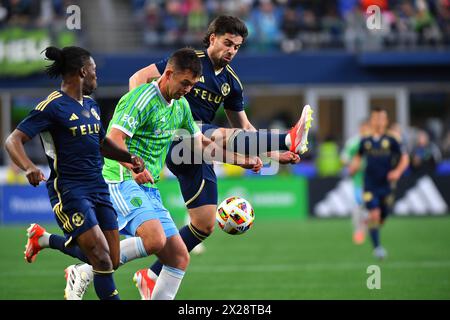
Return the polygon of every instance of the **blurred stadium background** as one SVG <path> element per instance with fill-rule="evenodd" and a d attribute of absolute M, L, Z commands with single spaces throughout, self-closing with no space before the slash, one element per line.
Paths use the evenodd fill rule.
<path fill-rule="evenodd" d="M 206 243 L 206 253 L 192 258 L 191 265 L 178 295 L 178 299 L 450 299 L 450 293 L 450 121 L 450 0 L 226 0 L 128 0 L 67 1 L 63 0 L 1 0 L 0 5 L 0 137 L 2 141 L 38 102 L 59 84 L 43 75 L 44 62 L 40 53 L 48 45 L 80 45 L 91 51 L 96 59 L 99 87 L 94 96 L 101 106 L 105 123 L 109 121 L 117 101 L 127 90 L 129 77 L 137 70 L 167 56 L 173 49 L 188 45 L 201 49 L 201 40 L 209 22 L 217 15 L 225 13 L 240 16 L 247 24 L 251 34 L 232 64 L 244 85 L 246 110 L 255 127 L 287 129 L 295 123 L 305 103 L 314 108 L 314 120 L 310 135 L 310 150 L 297 166 L 281 166 L 277 175 L 260 176 L 230 166 L 216 165 L 221 199 L 229 195 L 239 195 L 248 199 L 255 207 L 256 219 L 254 227 L 246 235 L 233 237 L 218 230 Z M 339 156 L 345 141 L 357 133 L 358 125 L 376 105 L 387 108 L 391 122 L 391 130 L 401 138 L 411 156 L 411 166 L 399 183 L 393 215 L 381 233 L 382 240 L 389 253 L 388 259 L 380 263 L 372 257 L 370 243 L 359 246 L 352 244 L 350 214 L 355 205 L 349 182 Z M 45 187 L 31 188 L 21 173 L 13 166 L 2 147 L 0 158 L 0 299 L 62 299 L 64 284 L 63 269 L 75 261 L 58 252 L 44 251 L 33 265 L 27 265 L 22 257 L 26 225 L 38 221 L 57 233 Z M 164 203 L 181 226 L 185 211 L 176 180 L 166 170 L 160 186 Z M 115 273 L 122 299 L 139 299 L 131 280 L 133 272 L 151 262 L 153 258 L 131 262 Z M 366 285 L 368 265 L 379 264 L 382 272 L 381 290 L 369 290 Z M 28 155 L 48 172 L 40 141 L 36 138 L 27 144 Z M 366 8 L 374 4 L 381 8 L 381 29 L 368 30 Z M 81 28 L 70 30 L 66 21 L 74 17 L 70 5 L 80 6 Z M 219 113 L 215 122 L 228 127 L 224 113 Z M 86 298 L 96 299 L 92 289 Z"/>

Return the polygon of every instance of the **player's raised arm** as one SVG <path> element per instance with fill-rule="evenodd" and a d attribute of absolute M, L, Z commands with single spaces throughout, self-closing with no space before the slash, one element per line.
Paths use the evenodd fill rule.
<path fill-rule="evenodd" d="M 26 176 L 28 180 L 31 185 L 36 186 L 42 181 L 46 180 L 44 175 L 40 169 L 34 164 L 26 154 L 25 150 L 23 145 L 30 139 L 26 134 L 16 128 L 8 137 L 5 142 L 5 148 L 13 162 L 20 168 L 26 172 Z"/>
<path fill-rule="evenodd" d="M 129 89 L 130 91 L 135 88 L 141 85 L 146 83 L 151 82 L 151 80 L 155 78 L 159 78 L 161 75 L 157 68 L 155 64 L 152 64 L 148 66 L 139 70 L 132 75 L 129 79 Z"/>
<path fill-rule="evenodd" d="M 131 154 L 127 151 L 126 147 L 118 145 L 114 140 L 108 137 L 105 137 L 101 144 L 101 152 L 103 156 L 113 160 L 119 161 L 122 165 L 126 166 L 130 170 L 136 173 L 142 173 L 145 169 L 145 164 L 143 160 L 139 157 Z M 118 131 L 120 130 L 114 129 Z"/>

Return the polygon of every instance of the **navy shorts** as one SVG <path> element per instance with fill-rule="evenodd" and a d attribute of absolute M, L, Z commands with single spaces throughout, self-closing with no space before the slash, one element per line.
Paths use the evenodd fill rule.
<path fill-rule="evenodd" d="M 53 188 L 49 188 L 50 201 L 55 215 L 55 218 L 59 226 L 63 231 L 65 236 L 68 240 L 65 245 L 69 245 L 72 240 L 93 227 L 97 224 L 103 231 L 114 230 L 118 230 L 117 215 L 110 200 L 109 192 L 102 192 L 86 194 L 87 193 L 79 193 L 72 189 L 67 191 L 61 190 L 58 198 L 58 195 Z"/>
<path fill-rule="evenodd" d="M 364 190 L 363 198 L 366 208 L 369 210 L 380 208 L 381 216 L 381 220 L 383 221 L 387 218 L 391 211 L 394 200 L 394 196 L 393 191 L 389 188 L 373 188 Z"/>
<path fill-rule="evenodd" d="M 177 177 L 184 200 L 187 208 L 196 208 L 205 205 L 217 205 L 218 198 L 217 183 L 217 178 L 212 164 L 208 164 L 204 162 L 200 164 L 174 164 L 171 158 L 172 149 L 178 142 L 174 142 L 169 150 L 166 162 L 168 169 Z M 209 124 L 202 124 L 200 127 L 203 133 L 210 138 L 210 135 L 217 126 Z"/>

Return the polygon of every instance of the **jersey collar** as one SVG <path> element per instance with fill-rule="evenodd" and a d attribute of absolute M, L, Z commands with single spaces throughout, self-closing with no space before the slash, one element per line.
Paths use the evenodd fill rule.
<path fill-rule="evenodd" d="M 166 107 L 172 107 L 174 100 L 175 99 L 171 99 L 170 103 L 169 101 L 168 103 L 166 99 L 165 99 L 161 92 L 157 81 L 159 81 L 159 79 L 155 80 L 152 83 L 156 89 L 157 91 L 157 93 L 160 97 L 163 103 Z"/>

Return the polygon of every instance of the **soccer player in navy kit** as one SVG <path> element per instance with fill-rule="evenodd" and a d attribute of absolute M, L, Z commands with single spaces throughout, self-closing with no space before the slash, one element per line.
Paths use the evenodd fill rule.
<path fill-rule="evenodd" d="M 396 183 L 407 168 L 409 164 L 409 158 L 401 143 L 394 137 L 386 133 L 388 122 L 387 112 L 380 108 L 373 108 L 370 117 L 371 134 L 361 139 L 358 152 L 353 159 L 349 169 L 351 175 L 357 172 L 361 165 L 361 160 L 364 156 L 366 160 L 366 167 L 364 171 L 364 190 L 363 197 L 366 207 L 369 211 L 368 224 L 368 230 L 374 249 L 374 256 L 379 259 L 384 259 L 387 255 L 386 250 L 381 246 L 379 234 L 380 229 L 388 215 L 394 200 L 393 190 Z"/>
<path fill-rule="evenodd" d="M 66 47 L 62 49 L 48 47 L 45 51 L 46 57 L 54 63 L 47 67 L 48 76 L 55 78 L 62 75 L 61 89 L 53 92 L 44 100 L 38 104 L 8 137 L 5 144 L 6 149 L 14 163 L 24 170 L 30 185 L 37 186 L 42 181 L 47 180 L 41 170 L 35 166 L 25 153 L 23 145 L 38 133 L 40 135 L 51 170 L 51 174 L 46 183 L 51 204 L 58 224 L 66 236 L 50 235 L 39 224 L 32 224 L 28 230 L 28 240 L 24 257 L 30 263 L 34 261 L 39 251 L 46 247 L 56 248 L 65 253 L 70 252 L 81 259 L 89 261 L 95 270 L 94 281 L 95 290 L 100 299 L 118 300 L 119 296 L 113 278 L 114 269 L 119 266 L 119 238 L 117 216 L 111 204 L 108 188 L 102 176 L 102 155 L 120 161 L 131 163 L 135 172 L 142 172 L 144 168 L 143 161 L 118 147 L 109 138 L 105 138 L 105 131 L 101 124 L 99 105 L 88 96 L 97 88 L 95 63 L 89 52 L 80 47 Z"/>
<path fill-rule="evenodd" d="M 246 26 L 240 19 L 230 16 L 219 16 L 211 22 L 204 39 L 204 43 L 207 49 L 203 51 L 197 51 L 197 55 L 201 59 L 203 70 L 203 75 L 186 97 L 189 103 L 193 117 L 199 124 L 200 128 L 204 134 L 218 144 L 221 144 L 236 152 L 250 154 L 250 143 L 259 147 L 261 139 L 267 140 L 268 150 L 256 150 L 256 154 L 268 152 L 271 157 L 282 163 L 297 163 L 301 160 L 298 155 L 306 151 L 307 139 L 307 134 L 312 118 L 312 109 L 308 106 L 303 109 L 302 116 L 294 128 L 286 134 L 265 133 L 257 131 L 249 121 L 243 107 L 243 89 L 242 84 L 235 72 L 229 65 L 247 36 L 248 32 Z M 189 212 L 191 223 L 180 229 L 180 233 L 189 251 L 204 241 L 213 231 L 215 223 L 215 213 L 218 200 L 217 181 L 213 166 L 205 163 L 199 164 L 175 164 L 170 151 L 166 163 L 167 167 L 177 176 L 182 194 Z M 157 262 L 149 269 L 140 270 L 135 274 L 138 288 L 143 299 L 149 299 L 155 281 L 162 267 L 161 262 Z M 130 79 L 130 90 L 161 76 L 168 60 L 166 59 L 139 70 Z M 222 103 L 230 123 L 234 128 L 230 129 L 217 127 L 211 123 Z M 269 150 L 275 140 L 280 148 Z M 248 141 L 240 145 L 239 141 Z M 285 151 L 280 154 L 279 150 Z"/>

